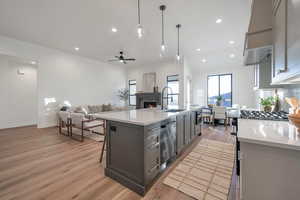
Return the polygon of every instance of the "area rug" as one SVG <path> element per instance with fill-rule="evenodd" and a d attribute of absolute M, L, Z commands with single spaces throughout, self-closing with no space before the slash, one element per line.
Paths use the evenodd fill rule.
<path fill-rule="evenodd" d="M 228 198 L 234 163 L 234 146 L 235 145 L 206 139 L 202 139 L 198 145 L 188 154 L 164 180 L 163 183 L 184 193 L 198 200 L 227 200 Z"/>

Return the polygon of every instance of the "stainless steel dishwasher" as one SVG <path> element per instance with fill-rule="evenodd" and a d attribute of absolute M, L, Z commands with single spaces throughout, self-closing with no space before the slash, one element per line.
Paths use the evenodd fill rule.
<path fill-rule="evenodd" d="M 161 144 L 160 148 L 161 164 L 162 165 L 166 163 L 176 156 L 176 119 L 175 117 L 164 121 L 161 123 L 160 146 Z"/>

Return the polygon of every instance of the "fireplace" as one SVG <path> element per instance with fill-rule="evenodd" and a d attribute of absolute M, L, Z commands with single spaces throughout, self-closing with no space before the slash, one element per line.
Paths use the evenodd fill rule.
<path fill-rule="evenodd" d="M 160 103 L 161 99 L 161 93 L 137 93 L 136 96 L 136 109 L 148 108 L 152 107 L 156 107 L 162 103 Z"/>
<path fill-rule="evenodd" d="M 157 107 L 157 102 L 153 102 L 145 101 L 144 104 L 144 108 L 152 108 Z"/>

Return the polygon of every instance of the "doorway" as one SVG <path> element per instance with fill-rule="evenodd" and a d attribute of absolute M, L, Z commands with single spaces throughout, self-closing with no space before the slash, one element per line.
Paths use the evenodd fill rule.
<path fill-rule="evenodd" d="M 3 113 L 0 117 L 0 129 L 28 126 L 35 125 L 37 124 L 37 69 L 37 65 L 35 61 L 27 61 L 23 59 L 12 56 L 4 55 L 0 55 L 0 105 L 1 113 Z"/>

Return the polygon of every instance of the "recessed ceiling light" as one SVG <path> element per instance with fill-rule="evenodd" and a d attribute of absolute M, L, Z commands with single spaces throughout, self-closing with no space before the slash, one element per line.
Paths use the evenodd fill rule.
<path fill-rule="evenodd" d="M 198 51 L 198 52 L 202 50 L 199 48 L 197 48 L 196 51 Z"/>
<path fill-rule="evenodd" d="M 78 47 L 74 47 L 75 51 L 79 51 L 81 49 Z"/>
<path fill-rule="evenodd" d="M 208 61 L 206 59 L 202 59 L 202 62 L 205 63 Z"/>
<path fill-rule="evenodd" d="M 217 22 L 218 24 L 222 22 L 222 20 L 223 19 L 219 18 L 216 20 L 216 24 Z"/>
<path fill-rule="evenodd" d="M 228 42 L 230 43 L 228 44 L 234 44 L 236 42 L 232 40 Z"/>
<path fill-rule="evenodd" d="M 38 62 L 34 61 L 29 62 L 33 65 L 38 64 L 36 63 Z"/>
<path fill-rule="evenodd" d="M 112 32 L 116 33 L 118 31 L 117 28 L 114 27 L 110 30 L 112 30 Z"/>
<path fill-rule="evenodd" d="M 230 54 L 229 57 L 231 58 L 235 58 L 235 54 Z"/>

